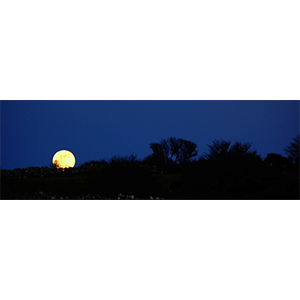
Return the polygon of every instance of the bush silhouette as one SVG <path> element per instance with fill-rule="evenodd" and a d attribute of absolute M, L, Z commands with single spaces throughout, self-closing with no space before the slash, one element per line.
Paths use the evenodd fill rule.
<path fill-rule="evenodd" d="M 273 169 L 275 171 L 284 171 L 290 167 L 292 163 L 291 162 L 288 158 L 284 157 L 281 155 L 273 153 L 269 153 L 265 159 L 264 158 L 264 163 L 266 167 Z"/>
<path fill-rule="evenodd" d="M 151 172 L 146 168 L 138 161 L 136 160 L 136 156 L 131 155 L 125 157 L 115 156 L 110 159 L 106 169 L 101 172 L 99 172 L 89 178 L 90 184 L 90 190 L 94 193 L 104 194 L 111 197 L 116 198 L 119 193 L 131 195 L 140 196 L 150 193 L 151 181 Z"/>

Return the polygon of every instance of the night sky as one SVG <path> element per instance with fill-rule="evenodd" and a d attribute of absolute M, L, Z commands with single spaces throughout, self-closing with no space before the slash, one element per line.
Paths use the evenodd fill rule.
<path fill-rule="evenodd" d="M 233 141 L 252 142 L 252 146 L 264 159 L 269 152 L 285 155 L 283 150 L 299 133 L 299 101 L 155 101 L 60 101 L 1 101 L 1 169 L 25 168 L 32 166 L 49 166 L 55 153 L 60 150 L 64 149 L 72 151 L 76 158 L 76 166 L 91 160 L 108 159 L 115 155 L 126 156 L 132 154 L 137 155 L 138 159 L 142 159 L 152 153 L 149 144 L 170 137 L 182 138 L 196 143 L 198 147 L 198 157 L 208 151 L 207 145 L 212 143 L 213 139 L 221 139 Z"/>

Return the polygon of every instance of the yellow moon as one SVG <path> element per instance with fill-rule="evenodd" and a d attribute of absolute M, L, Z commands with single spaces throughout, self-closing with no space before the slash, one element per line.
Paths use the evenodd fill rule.
<path fill-rule="evenodd" d="M 75 157 L 72 152 L 71 152 L 67 150 L 61 150 L 57 152 L 56 152 L 52 160 L 54 166 L 59 169 L 60 168 L 64 169 L 67 168 L 74 167 L 75 163 Z"/>

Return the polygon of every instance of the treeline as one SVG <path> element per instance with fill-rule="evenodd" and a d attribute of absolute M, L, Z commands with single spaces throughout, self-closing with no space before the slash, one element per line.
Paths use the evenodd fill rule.
<path fill-rule="evenodd" d="M 162 166 L 183 165 L 188 163 L 207 160 L 206 161 L 222 163 L 244 158 L 249 160 L 253 159 L 257 161 L 264 161 L 265 165 L 277 170 L 299 165 L 299 158 L 300 152 L 299 148 L 300 140 L 299 135 L 283 150 L 287 153 L 287 157 L 274 153 L 269 153 L 265 159 L 263 160 L 256 150 L 251 149 L 252 143 L 233 142 L 222 140 L 214 140 L 211 145 L 208 145 L 208 151 L 199 157 L 198 154 L 197 146 L 194 142 L 185 140 L 180 138 L 171 137 L 167 139 L 164 139 L 159 142 L 150 144 L 150 148 L 153 152 L 141 160 L 137 160 L 137 155 L 123 156 L 125 157 L 115 156 L 108 160 L 91 161 L 83 164 L 79 167 L 98 164 L 111 164 L 137 162 L 137 161 Z"/>
<path fill-rule="evenodd" d="M 57 169 L 53 166 L 45 167 L 32 167 L 24 169 L 1 170 L 2 190 L 3 199 L 16 199 L 25 194 L 29 197 L 36 193 L 44 192 L 53 195 L 68 196 L 69 199 L 74 199 L 79 195 L 102 195 L 116 200 L 120 193 L 142 198 L 187 199 L 299 199 L 299 135 L 284 149 L 288 157 L 270 152 L 264 160 L 260 156 L 250 143 L 233 142 L 222 140 L 214 140 L 208 147 L 208 151 L 199 156 L 196 143 L 173 137 L 150 144 L 151 154 L 142 159 L 137 159 L 137 155 L 115 156 L 109 159 L 95 160 L 84 163 L 77 167 L 63 170 Z"/>
<path fill-rule="evenodd" d="M 152 153 L 139 161 L 136 155 L 122 157 L 116 156 L 107 161 L 103 160 L 88 162 L 77 168 L 86 168 L 92 174 L 94 169 L 94 175 L 90 175 L 90 181 L 95 188 L 106 192 L 118 190 L 145 196 L 156 194 L 167 199 L 299 199 L 299 137 L 295 138 L 291 144 L 285 149 L 287 157 L 270 152 L 264 160 L 252 147 L 251 143 L 232 142 L 221 140 L 215 140 L 208 147 L 208 151 L 199 157 L 196 143 L 172 137 L 150 145 Z"/>

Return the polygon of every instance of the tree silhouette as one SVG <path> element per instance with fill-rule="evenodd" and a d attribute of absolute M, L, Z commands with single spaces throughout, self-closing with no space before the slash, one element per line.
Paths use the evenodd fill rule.
<path fill-rule="evenodd" d="M 230 141 L 220 140 L 214 140 L 212 145 L 208 145 L 209 149 L 209 153 L 205 153 L 204 156 L 207 160 L 220 161 L 221 161 L 227 158 L 228 157 L 228 153 L 231 142 Z"/>
<path fill-rule="evenodd" d="M 300 135 L 296 136 L 298 137 L 293 138 L 293 140 L 288 147 L 284 148 L 284 150 L 287 154 L 290 161 L 294 163 L 299 163 L 300 149 Z"/>
<path fill-rule="evenodd" d="M 230 148 L 231 142 L 232 141 L 218 140 L 214 140 L 212 145 L 208 145 L 209 148 L 209 152 L 204 154 L 204 156 L 201 156 L 208 160 L 219 161 L 217 162 L 228 160 L 226 159 L 239 158 L 249 156 L 257 156 L 258 158 L 257 151 L 255 150 L 250 150 L 252 143 L 247 143 L 235 142 Z"/>
<path fill-rule="evenodd" d="M 153 153 L 146 158 L 146 160 L 158 163 L 165 164 L 173 163 L 178 164 L 191 161 L 195 157 L 196 157 L 198 152 L 196 151 L 197 145 L 193 142 L 189 141 L 179 138 L 171 137 L 166 140 L 164 139 L 157 143 L 150 143 L 150 147 Z"/>
<path fill-rule="evenodd" d="M 197 146 L 194 142 L 188 141 L 182 139 L 178 139 L 177 142 L 175 139 L 175 149 L 174 153 L 175 157 L 175 163 L 181 163 L 190 161 L 195 157 L 197 156 L 198 151 L 196 150 Z"/>
<path fill-rule="evenodd" d="M 171 161 L 169 156 L 170 150 L 165 140 L 163 140 L 159 143 L 152 143 L 151 142 L 150 147 L 153 152 L 150 156 L 147 157 L 148 160 L 154 162 L 161 164 L 165 164 L 170 162 Z"/>
<path fill-rule="evenodd" d="M 250 150 L 252 143 L 246 143 L 236 142 L 235 144 L 230 147 L 229 154 L 230 157 L 235 158 L 249 156 L 259 156 L 256 150 Z"/>

